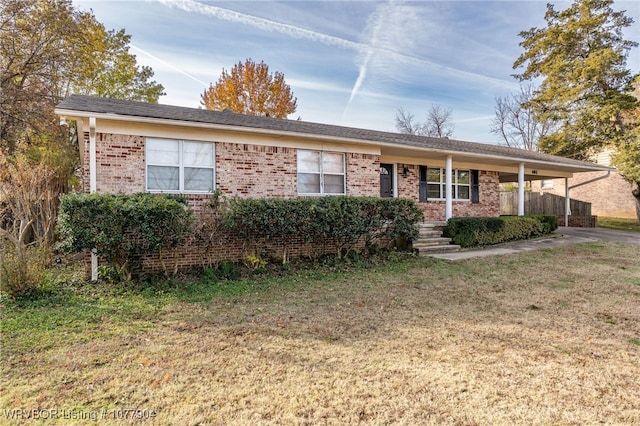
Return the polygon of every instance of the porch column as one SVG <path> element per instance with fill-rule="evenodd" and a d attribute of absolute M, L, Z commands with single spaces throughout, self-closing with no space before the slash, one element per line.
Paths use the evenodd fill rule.
<path fill-rule="evenodd" d="M 448 155 L 446 159 L 445 176 L 445 220 L 449 220 L 452 216 L 452 156 Z"/>
<path fill-rule="evenodd" d="M 525 209 L 524 202 L 525 191 L 524 176 L 524 163 L 520 163 L 518 169 L 518 216 L 524 216 Z"/>
<path fill-rule="evenodd" d="M 571 214 L 570 203 L 570 189 L 568 183 L 568 178 L 565 177 L 565 209 L 564 222 L 564 226 L 569 226 L 569 215 Z"/>
<path fill-rule="evenodd" d="M 97 192 L 97 163 L 96 159 L 97 155 L 96 142 L 96 117 L 89 117 L 89 167 L 90 193 L 94 193 Z M 98 281 L 98 259 L 95 251 L 91 251 L 91 281 Z"/>

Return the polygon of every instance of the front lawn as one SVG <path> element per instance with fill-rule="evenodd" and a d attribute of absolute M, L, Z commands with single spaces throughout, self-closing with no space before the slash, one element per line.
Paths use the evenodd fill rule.
<path fill-rule="evenodd" d="M 637 219 L 619 218 L 602 217 L 598 217 L 597 224 L 598 227 L 619 230 L 629 231 L 640 232 L 640 223 Z"/>
<path fill-rule="evenodd" d="M 640 269 L 637 246 L 599 242 L 453 263 L 427 258 L 414 258 L 368 269 L 337 271 L 326 268 L 291 273 L 281 278 L 222 283 L 207 282 L 159 285 L 157 290 L 110 288 L 89 284 L 58 289 L 46 299 L 2 302 L 1 424 L 23 424 L 15 418 L 18 409 L 48 417 L 56 409 L 60 424 L 86 424 L 89 417 L 149 417 L 132 423 L 172 425 L 285 424 L 561 424 L 640 424 Z"/>

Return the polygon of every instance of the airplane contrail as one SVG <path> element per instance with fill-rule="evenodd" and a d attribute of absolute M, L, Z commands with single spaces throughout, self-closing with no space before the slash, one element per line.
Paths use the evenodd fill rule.
<path fill-rule="evenodd" d="M 196 77 L 168 62 L 132 44 L 128 45 L 135 50 L 173 69 L 191 79 L 203 85 L 203 86 L 207 86 L 209 84 L 204 82 Z"/>
<path fill-rule="evenodd" d="M 208 5 L 192 0 L 156 0 L 160 3 L 169 7 L 175 7 L 185 11 L 213 17 L 223 20 L 251 26 L 265 31 L 281 33 L 297 39 L 306 39 L 337 47 L 356 51 L 365 55 L 364 62 L 359 68 L 359 74 L 351 91 L 350 103 L 357 94 L 368 72 L 370 60 L 374 53 L 386 54 L 391 59 L 415 65 L 423 66 L 459 77 L 473 79 L 479 82 L 490 84 L 496 84 L 511 89 L 515 86 L 513 82 L 503 80 L 453 68 L 387 48 L 348 40 L 299 27 L 270 20 L 234 11 L 217 6 Z"/>

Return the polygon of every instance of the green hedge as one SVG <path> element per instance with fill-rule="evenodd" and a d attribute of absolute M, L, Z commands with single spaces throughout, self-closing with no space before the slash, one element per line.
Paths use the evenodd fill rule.
<path fill-rule="evenodd" d="M 453 218 L 448 221 L 444 231 L 444 236 L 451 238 L 454 243 L 464 247 L 469 247 L 489 245 L 510 241 L 526 239 L 539 236 L 553 232 L 558 226 L 557 216 L 537 215 L 535 216 L 509 216 L 482 218 L 484 217 Z"/>
<path fill-rule="evenodd" d="M 423 220 L 423 214 L 414 201 L 406 199 L 366 197 L 329 196 L 327 197 L 304 197 L 289 199 L 233 199 L 229 201 L 223 214 L 225 227 L 249 240 L 257 238 L 276 240 L 284 244 L 292 236 L 303 236 L 307 242 L 317 245 L 324 245 L 328 241 L 335 244 L 335 252 L 340 256 L 351 249 L 362 236 L 370 240 L 376 237 L 383 236 L 391 239 L 402 238 L 410 241 L 418 237 L 417 223 Z M 286 261 L 286 248 L 283 260 Z"/>
<path fill-rule="evenodd" d="M 66 194 L 61 197 L 57 228 L 60 241 L 59 247 L 63 252 L 70 253 L 91 250 L 121 279 L 130 279 L 133 273 L 138 271 L 143 257 L 150 254 L 160 253 L 166 249 L 171 249 L 183 244 L 192 227 L 194 220 L 192 211 L 186 206 L 186 200 L 180 197 L 170 195 L 141 193 L 130 195 L 95 194 Z"/>

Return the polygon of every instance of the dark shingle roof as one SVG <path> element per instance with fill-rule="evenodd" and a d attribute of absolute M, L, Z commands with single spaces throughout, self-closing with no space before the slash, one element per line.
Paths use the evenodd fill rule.
<path fill-rule="evenodd" d="M 578 167 L 587 167 L 596 170 L 604 170 L 609 169 L 591 163 L 514 148 L 488 144 L 379 131 L 294 120 L 245 115 L 226 111 L 221 112 L 202 109 L 121 100 L 81 95 L 72 95 L 61 102 L 56 109 L 57 113 L 62 114 L 68 111 L 168 120 L 182 122 L 229 126 L 257 130 L 262 129 L 276 132 L 331 137 L 364 141 L 381 145 L 385 144 L 445 152 L 455 152 L 483 156 L 492 156 Z"/>

